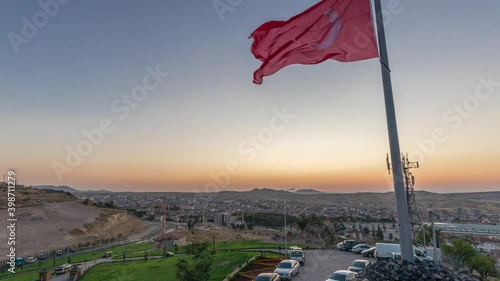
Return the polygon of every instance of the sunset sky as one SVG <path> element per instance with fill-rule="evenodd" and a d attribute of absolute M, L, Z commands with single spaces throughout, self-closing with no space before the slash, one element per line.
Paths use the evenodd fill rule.
<path fill-rule="evenodd" d="M 310 188 L 331 192 L 392 191 L 392 180 L 386 169 L 385 158 L 389 148 L 379 61 L 375 59 L 352 63 L 330 61 L 314 66 L 291 66 L 265 79 L 262 86 L 252 84 L 252 74 L 261 64 L 249 53 L 252 42 L 248 37 L 255 28 L 269 20 L 285 20 L 314 4 L 318 0 L 247 0 L 223 13 L 218 13 L 212 0 L 192 0 L 104 1 L 90 0 L 57 4 L 59 10 L 29 38 L 15 46 L 11 43 L 13 34 L 23 37 L 23 24 L 44 9 L 35 1 L 1 1 L 0 6 L 0 70 L 1 119 L 0 172 L 16 169 L 19 183 L 34 185 L 45 184 L 68 185 L 78 189 L 105 189 L 117 191 L 199 191 L 244 190 L 266 187 L 283 189 Z M 500 190 L 500 38 L 498 34 L 500 1 L 441 0 L 401 1 L 381 1 L 386 9 L 389 2 L 399 2 L 399 13 L 388 14 L 386 31 L 398 122 L 401 150 L 409 153 L 411 160 L 420 161 L 421 168 L 414 171 L 417 189 L 439 192 Z M 79 161 L 68 164 L 68 148 L 75 151 L 81 142 L 89 142 L 83 132 L 97 130 L 108 119 L 113 129 Z M 121 99 L 144 80 L 155 67 L 166 73 L 158 82 L 142 101 L 130 106 Z M 68 167 L 59 177 L 54 167 Z"/>

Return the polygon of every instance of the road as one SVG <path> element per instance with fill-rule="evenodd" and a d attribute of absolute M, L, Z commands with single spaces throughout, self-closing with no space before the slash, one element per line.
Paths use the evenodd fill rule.
<path fill-rule="evenodd" d="M 375 259 L 362 257 L 361 255 L 350 252 L 346 252 L 338 250 L 306 250 L 306 260 L 305 265 L 301 267 L 300 272 L 297 276 L 293 278 L 293 281 L 325 281 L 335 270 L 346 270 L 355 259 L 368 259 L 374 263 Z"/>

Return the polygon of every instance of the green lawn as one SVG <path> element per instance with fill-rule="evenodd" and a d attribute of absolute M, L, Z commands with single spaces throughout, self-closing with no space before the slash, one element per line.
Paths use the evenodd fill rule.
<path fill-rule="evenodd" d="M 17 276 L 12 278 L 6 279 L 4 280 L 15 281 L 29 281 L 38 280 L 39 274 L 38 272 L 34 272 L 36 273 L 32 273 L 17 275 Z M 11 272 L 10 274 L 12 274 Z"/>
<path fill-rule="evenodd" d="M 177 281 L 175 277 L 175 264 L 180 257 L 170 257 L 172 258 L 159 259 L 144 261 L 139 261 L 117 262 L 98 265 L 89 270 L 80 280 L 85 281 L 105 280 L 110 281 L 133 281 L 137 280 L 146 281 L 156 281 L 160 280 Z M 215 255 L 212 270 L 210 273 L 210 281 L 221 281 L 239 265 L 243 263 L 259 253 L 255 252 L 234 252 L 232 253 L 219 253 Z"/>
<path fill-rule="evenodd" d="M 52 259 L 41 262 L 40 264 L 38 263 L 26 265 L 21 268 L 22 267 L 16 267 L 16 273 L 19 273 L 31 270 L 40 270 L 46 268 L 50 268 L 54 267 L 53 263 L 54 264 Z M 56 259 L 56 266 L 66 263 L 66 258 L 62 258 L 60 259 Z M 0 273 L 0 277 L 12 275 L 12 273 L 6 271 L 2 273 Z"/>

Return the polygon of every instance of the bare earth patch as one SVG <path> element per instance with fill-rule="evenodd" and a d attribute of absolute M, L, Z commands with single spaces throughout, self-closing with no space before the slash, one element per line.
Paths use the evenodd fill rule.
<path fill-rule="evenodd" d="M 97 239 L 108 239 L 112 237 L 125 237 L 132 233 L 144 230 L 144 224 L 138 219 L 129 215 L 125 211 L 102 209 L 92 206 L 83 205 L 80 201 L 73 201 L 75 202 L 55 203 L 15 209 L 18 220 L 16 224 L 16 255 L 29 255 L 39 252 L 47 251 Z M 7 228 L 2 228 L 0 232 L 0 241 L 7 241 Z M 0 220 L 6 221 L 7 217 L 7 210 L 0 210 Z M 7 243 L 0 243 L 0 252 L 6 253 L 8 248 Z"/>

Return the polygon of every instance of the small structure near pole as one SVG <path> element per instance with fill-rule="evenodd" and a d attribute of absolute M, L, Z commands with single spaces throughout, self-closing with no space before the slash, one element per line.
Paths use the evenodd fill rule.
<path fill-rule="evenodd" d="M 69 275 L 69 280 L 77 280 L 81 275 L 81 268 L 77 266 L 75 266 L 71 268 Z"/>
<path fill-rule="evenodd" d="M 45 268 L 46 269 L 41 270 L 39 274 L 39 280 L 42 281 L 46 281 L 51 279 L 51 272 Z"/>
<path fill-rule="evenodd" d="M 168 232 L 170 233 L 165 233 L 155 238 L 154 240 L 156 243 L 157 248 L 168 248 L 176 246 L 174 245 L 181 246 L 188 245 L 186 240 L 187 234 L 183 232 Z"/>

